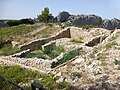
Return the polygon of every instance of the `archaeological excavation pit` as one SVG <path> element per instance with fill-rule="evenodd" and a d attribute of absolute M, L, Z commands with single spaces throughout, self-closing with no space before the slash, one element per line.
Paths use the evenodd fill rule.
<path fill-rule="evenodd" d="M 8 59 L 10 59 L 15 62 L 29 66 L 35 67 L 39 68 L 37 67 L 53 68 L 65 63 L 66 62 L 72 60 L 76 57 L 81 55 L 82 56 L 88 50 L 84 49 L 83 50 L 83 46 L 85 48 L 89 46 L 90 47 L 92 41 L 94 41 L 94 43 L 92 44 L 99 44 L 100 38 L 101 35 L 96 34 L 96 31 L 94 29 L 90 31 L 84 30 L 81 28 L 72 27 L 70 28 L 66 28 L 61 31 L 55 35 L 50 37 L 45 38 L 37 40 L 35 40 L 26 44 L 20 46 L 20 49 L 22 52 L 17 53 L 13 55 Z M 102 40 L 103 40 L 107 37 L 103 37 Z M 96 39 L 94 38 L 99 37 Z M 93 33 L 93 35 L 90 34 Z M 91 45 L 93 46 L 95 45 Z"/>

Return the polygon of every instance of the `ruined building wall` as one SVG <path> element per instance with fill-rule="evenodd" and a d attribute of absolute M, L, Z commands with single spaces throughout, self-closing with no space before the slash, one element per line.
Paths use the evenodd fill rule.
<path fill-rule="evenodd" d="M 20 48 L 22 50 L 27 50 L 28 49 L 33 50 L 43 47 L 41 46 L 51 41 L 62 38 L 70 38 L 71 37 L 70 32 L 70 28 L 65 28 L 67 29 L 64 29 L 55 35 L 47 38 L 36 40 L 31 42 L 27 44 L 21 45 Z"/>

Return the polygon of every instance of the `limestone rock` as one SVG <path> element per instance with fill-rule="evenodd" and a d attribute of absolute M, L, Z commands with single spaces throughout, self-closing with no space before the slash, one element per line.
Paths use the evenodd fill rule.
<path fill-rule="evenodd" d="M 20 42 L 11 41 L 13 42 L 11 42 L 13 47 L 17 46 L 19 43 Z"/>
<path fill-rule="evenodd" d="M 120 27 L 120 20 L 119 20 L 115 18 L 111 20 L 108 20 L 106 19 L 102 21 L 102 27 L 108 29 L 112 30 L 113 29 L 117 29 L 115 28 L 119 29 Z"/>
<path fill-rule="evenodd" d="M 58 22 L 64 22 L 69 18 L 70 14 L 68 12 L 62 11 L 64 12 L 60 12 L 58 16 L 56 17 Z"/>
<path fill-rule="evenodd" d="M 69 17 L 69 21 L 68 22 L 74 25 L 83 26 L 90 25 L 99 26 L 102 21 L 102 18 L 98 16 L 94 15 L 79 15 L 77 16 L 73 16 Z"/>

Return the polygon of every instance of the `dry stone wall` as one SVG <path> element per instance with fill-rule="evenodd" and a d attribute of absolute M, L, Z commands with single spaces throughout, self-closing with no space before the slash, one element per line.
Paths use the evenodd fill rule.
<path fill-rule="evenodd" d="M 47 38 L 36 40 L 24 45 L 21 45 L 20 48 L 22 50 L 28 50 L 26 49 L 34 50 L 42 48 L 42 44 L 43 45 L 51 41 L 62 38 L 70 38 L 71 37 L 70 32 L 70 28 L 65 28 L 67 29 L 64 29 L 60 32 L 58 33 L 54 36 L 49 37 Z"/>

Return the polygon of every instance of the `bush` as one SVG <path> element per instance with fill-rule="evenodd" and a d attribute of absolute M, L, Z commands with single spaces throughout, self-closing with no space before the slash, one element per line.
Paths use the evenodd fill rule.
<path fill-rule="evenodd" d="M 79 50 L 73 50 L 69 52 L 65 54 L 64 54 L 63 58 L 56 63 L 53 63 L 51 67 L 52 68 L 53 68 L 61 64 L 65 63 L 65 62 L 70 60 L 81 54 Z"/>
<path fill-rule="evenodd" d="M 47 47 L 42 51 L 43 50 L 39 50 L 39 52 L 32 53 L 28 53 L 24 56 L 27 58 L 30 58 L 35 57 L 45 59 L 53 59 L 57 57 L 57 56 L 61 54 L 61 52 L 64 52 L 64 48 L 61 46 L 50 46 L 52 47 Z"/>
<path fill-rule="evenodd" d="M 51 13 L 50 15 L 49 8 L 48 7 L 44 8 L 44 10 L 40 13 L 42 14 L 38 15 L 38 19 L 44 22 L 44 23 L 48 23 L 51 18 L 53 17 Z"/>
<path fill-rule="evenodd" d="M 34 21 L 31 19 L 21 19 L 20 22 L 22 24 L 34 24 Z"/>
<path fill-rule="evenodd" d="M 19 20 L 11 20 L 6 23 L 10 26 L 14 26 L 22 24 L 34 24 L 34 21 L 31 19 L 23 19 Z"/>
<path fill-rule="evenodd" d="M 16 47 L 13 48 L 11 43 L 8 43 L 4 45 L 0 50 L 2 53 L 0 55 L 5 55 L 6 56 L 14 54 L 20 51 L 20 49 Z"/>
<path fill-rule="evenodd" d="M 6 23 L 10 26 L 14 26 L 19 25 L 21 24 L 19 20 L 11 20 Z"/>

